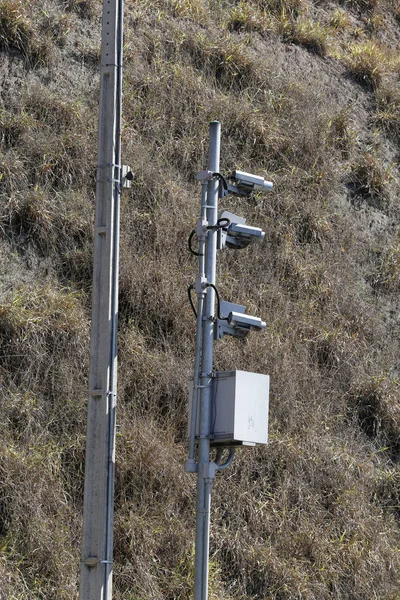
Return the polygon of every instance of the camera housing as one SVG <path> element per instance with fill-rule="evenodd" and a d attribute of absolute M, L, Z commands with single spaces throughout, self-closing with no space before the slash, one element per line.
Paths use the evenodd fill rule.
<path fill-rule="evenodd" d="M 231 179 L 235 181 L 237 187 L 241 190 L 246 191 L 249 193 L 253 191 L 269 191 L 273 189 L 273 183 L 269 181 L 266 181 L 263 177 L 237 170 L 232 173 Z"/>
<path fill-rule="evenodd" d="M 266 323 L 260 318 L 249 315 L 239 312 L 231 311 L 228 316 L 228 322 L 231 326 L 242 329 L 249 330 L 261 330 L 266 328 Z"/>
<path fill-rule="evenodd" d="M 214 335 L 214 339 L 218 340 L 227 335 L 243 339 L 246 338 L 250 331 L 263 331 L 266 327 L 266 323 L 260 318 L 245 314 L 245 306 L 221 300 L 220 303 L 220 312 L 221 318 L 217 318 L 215 322 Z"/>
<path fill-rule="evenodd" d="M 234 249 L 239 249 L 247 247 L 251 243 L 255 241 L 262 241 L 266 233 L 259 228 L 246 225 L 246 220 L 245 219 L 227 211 L 222 211 L 219 215 L 219 220 L 229 220 L 229 225 L 218 230 L 217 248 L 222 249 L 226 247 Z"/>

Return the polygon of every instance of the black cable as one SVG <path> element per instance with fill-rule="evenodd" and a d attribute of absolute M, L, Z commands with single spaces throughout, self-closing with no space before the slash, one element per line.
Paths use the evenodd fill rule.
<path fill-rule="evenodd" d="M 219 293 L 215 285 L 213 284 L 209 283 L 205 286 L 207 287 L 211 287 L 215 292 L 217 300 L 217 316 L 219 320 L 224 320 L 228 321 L 228 317 L 222 317 L 220 313 L 220 298 Z"/>
<path fill-rule="evenodd" d="M 226 180 L 224 176 L 221 174 L 217 172 L 215 172 L 211 175 L 221 181 L 223 186 L 226 191 L 228 190 L 228 185 Z"/>
<path fill-rule="evenodd" d="M 219 220 L 218 218 L 216 225 L 212 226 L 207 226 L 207 230 L 215 231 L 229 227 L 230 223 L 231 223 L 229 219 L 227 218 L 220 218 Z M 196 230 L 194 228 L 190 234 L 188 240 L 188 246 L 190 253 L 196 256 L 204 256 L 204 254 L 199 253 L 192 249 L 192 242 L 193 238 L 196 234 Z"/>
<path fill-rule="evenodd" d="M 196 234 L 196 230 L 194 229 L 189 236 L 188 241 L 188 246 L 190 253 L 196 256 L 204 256 L 204 254 L 199 253 L 192 249 L 192 240 L 195 234 Z"/>
<path fill-rule="evenodd" d="M 231 223 L 230 219 L 226 218 L 220 218 L 219 220 L 218 218 L 216 225 L 214 226 L 207 226 L 207 230 L 209 230 L 216 231 L 220 229 L 224 229 L 228 227 Z"/>
<path fill-rule="evenodd" d="M 191 291 L 195 289 L 195 286 L 192 284 L 188 286 L 188 291 L 187 289 L 189 301 L 193 312 L 197 320 L 197 312 L 193 303 L 192 298 Z"/>
<path fill-rule="evenodd" d="M 224 320 L 228 321 L 228 317 L 222 317 L 220 311 L 220 298 L 219 293 L 215 285 L 210 283 L 206 284 L 206 288 L 210 287 L 215 291 L 217 302 L 217 316 L 219 320 Z M 195 307 L 193 303 L 191 291 L 195 289 L 195 287 L 192 283 L 191 285 L 189 285 L 187 290 L 188 294 L 188 298 L 193 312 L 197 320 L 197 312 Z"/>

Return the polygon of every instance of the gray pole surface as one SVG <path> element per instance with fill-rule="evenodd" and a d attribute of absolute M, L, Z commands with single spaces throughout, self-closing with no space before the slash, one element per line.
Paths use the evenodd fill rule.
<path fill-rule="evenodd" d="M 115 420 L 117 369 L 118 266 L 120 171 L 121 78 L 122 72 L 122 26 L 123 0 L 103 0 L 99 129 L 93 276 L 91 341 L 85 479 L 80 600 L 112 600 L 112 558 L 115 444 Z"/>
<path fill-rule="evenodd" d="M 191 470 L 195 464 L 194 455 L 195 457 L 195 447 L 196 425 L 198 411 L 199 391 L 199 376 L 201 365 L 202 337 L 203 313 L 203 309 L 205 294 L 205 289 L 198 290 L 197 320 L 196 334 L 194 374 L 193 401 L 189 434 L 189 453 L 186 467 L 190 468 L 190 472 L 197 472 Z M 199 239 L 199 268 L 198 275 L 200 282 L 205 276 L 205 258 L 206 236 L 206 231 L 203 230 Z M 207 210 L 207 192 L 208 184 L 203 181 L 202 186 L 201 215 L 200 221 L 203 225 L 206 220 Z"/>
<path fill-rule="evenodd" d="M 201 373 L 200 416 L 198 443 L 198 476 L 196 532 L 195 577 L 194 600 L 207 600 L 208 594 L 208 547 L 209 539 L 211 479 L 208 471 L 209 467 L 211 415 L 211 391 L 213 364 L 214 304 L 214 290 L 208 286 L 204 304 L 202 346 Z M 208 284 L 215 284 L 216 270 L 217 234 L 216 230 L 209 229 L 207 237 L 205 263 L 205 273 Z M 220 122 L 211 122 L 210 127 L 208 170 L 212 172 L 219 172 L 220 148 Z M 218 204 L 218 181 L 214 179 L 208 182 L 207 205 L 207 220 L 209 226 L 215 226 L 217 222 Z"/>

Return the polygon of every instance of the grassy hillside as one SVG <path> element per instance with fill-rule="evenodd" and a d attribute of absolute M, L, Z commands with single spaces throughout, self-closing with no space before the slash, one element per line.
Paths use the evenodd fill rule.
<path fill-rule="evenodd" d="M 206 165 L 209 120 L 222 121 L 222 172 L 235 167 L 264 175 L 276 184 L 273 193 L 249 200 L 228 198 L 223 206 L 266 230 L 266 242 L 239 253 L 220 253 L 217 282 L 223 299 L 241 303 L 268 322 L 266 333 L 245 340 L 223 339 L 216 348 L 216 368 L 251 370 L 271 375 L 270 442 L 267 447 L 240 451 L 231 469 L 217 477 L 213 498 L 210 563 L 210 600 L 400 599 L 400 365 L 399 361 L 400 221 L 399 143 L 400 135 L 400 10 L 396 0 L 256 0 L 247 2 L 192 0 L 126 0 L 123 159 L 137 174 L 132 190 L 122 198 L 120 298 L 118 432 L 116 487 L 114 597 L 118 600 L 187 600 L 193 587 L 195 478 L 184 473 L 187 383 L 192 372 L 195 324 L 185 293 L 196 274 L 196 261 L 187 251 L 187 237 L 198 218 L 200 191 L 193 174 Z M 89 334 L 101 3 L 97 0 L 0 0 L 0 419 L 0 596 L 12 600 L 69 600 L 77 598 L 82 510 Z"/>

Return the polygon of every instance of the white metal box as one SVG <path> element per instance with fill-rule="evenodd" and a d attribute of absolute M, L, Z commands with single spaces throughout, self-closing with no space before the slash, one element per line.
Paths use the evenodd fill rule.
<path fill-rule="evenodd" d="M 269 381 L 269 375 L 240 371 L 229 371 L 227 372 L 217 372 L 212 381 L 212 398 L 211 443 L 219 445 L 243 445 L 266 444 L 268 440 Z M 189 420 L 191 414 L 192 392 L 189 401 Z"/>

